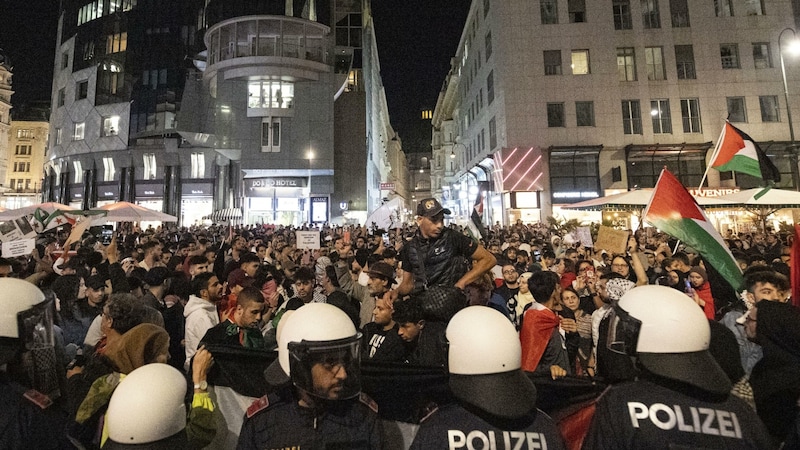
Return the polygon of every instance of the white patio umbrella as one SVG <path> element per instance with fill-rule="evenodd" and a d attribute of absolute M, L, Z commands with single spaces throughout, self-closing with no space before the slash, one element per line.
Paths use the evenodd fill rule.
<path fill-rule="evenodd" d="M 638 189 L 593 199 L 569 205 L 562 206 L 561 209 L 592 211 L 604 211 L 608 210 L 625 211 L 641 211 L 646 207 L 652 195 L 653 189 Z M 722 203 L 719 197 L 694 197 L 700 206 L 705 207 Z"/>
<path fill-rule="evenodd" d="M 133 222 L 150 221 L 173 222 L 177 222 L 177 217 L 161 212 L 153 210 L 131 203 L 122 201 L 102 206 L 96 209 L 108 212 L 106 216 L 99 219 L 97 221 L 112 222 Z"/>
<path fill-rule="evenodd" d="M 800 192 L 795 191 L 772 188 L 765 190 L 765 188 L 753 188 L 715 198 L 721 202 L 710 207 L 713 208 L 741 208 L 748 212 L 757 216 L 765 230 L 766 224 L 766 218 L 780 209 L 793 208 L 800 208 Z"/>

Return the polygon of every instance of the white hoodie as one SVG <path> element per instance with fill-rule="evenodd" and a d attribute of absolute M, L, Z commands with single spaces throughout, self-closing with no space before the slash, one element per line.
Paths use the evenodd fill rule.
<path fill-rule="evenodd" d="M 191 295 L 187 303 L 184 308 L 185 324 L 185 351 L 186 357 L 184 365 L 184 370 L 189 371 L 191 359 L 195 353 L 201 340 L 209 329 L 215 326 L 219 323 L 219 318 L 215 304 L 194 295 Z"/>

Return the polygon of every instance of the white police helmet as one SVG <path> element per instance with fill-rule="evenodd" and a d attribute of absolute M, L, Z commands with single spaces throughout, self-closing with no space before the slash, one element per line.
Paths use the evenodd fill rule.
<path fill-rule="evenodd" d="M 55 352 L 53 331 L 54 297 L 48 298 L 33 283 L 13 278 L 0 278 L 0 292 L 4 293 L 0 315 L 0 364 L 12 361 L 21 353 L 19 360 L 24 369 L 19 372 L 29 375 L 28 386 L 53 398 L 60 396 L 59 379 Z"/>
<path fill-rule="evenodd" d="M 106 415 L 106 420 L 110 440 L 117 444 L 150 444 L 176 436 L 186 427 L 186 410 L 184 402 L 187 386 L 185 377 L 176 369 L 166 364 L 152 362 L 134 370 L 121 381 L 112 395 Z"/>
<path fill-rule="evenodd" d="M 663 286 L 648 285 L 633 288 L 621 297 L 618 304 L 614 305 L 610 316 L 607 346 L 613 352 L 635 356 L 645 369 L 659 376 L 685 383 L 709 392 L 724 394 L 730 392 L 731 382 L 708 351 L 710 340 L 710 327 L 703 311 L 694 301 L 675 289 Z"/>
<path fill-rule="evenodd" d="M 446 337 L 449 342 L 448 361 L 450 375 L 449 382 L 454 395 L 460 400 L 494 416 L 504 418 L 519 418 L 534 410 L 536 401 L 536 391 L 534 385 L 521 369 L 521 344 L 514 326 L 502 313 L 486 306 L 470 306 L 455 314 L 447 326 Z"/>
<path fill-rule="evenodd" d="M 281 371 L 288 375 L 294 385 L 313 395 L 318 395 L 314 388 L 311 369 L 315 364 L 341 364 L 347 372 L 347 377 L 342 388 L 335 399 L 352 398 L 360 392 L 360 357 L 359 346 L 361 335 L 355 328 L 352 321 L 345 312 L 335 306 L 323 303 L 308 303 L 282 319 L 277 337 L 278 343 L 278 361 Z M 275 379 L 274 374 L 278 368 L 274 363 L 267 371 L 267 378 Z"/>

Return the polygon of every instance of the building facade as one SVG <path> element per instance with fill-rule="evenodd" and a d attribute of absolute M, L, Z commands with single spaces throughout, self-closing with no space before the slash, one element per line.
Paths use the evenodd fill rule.
<path fill-rule="evenodd" d="M 5 183 L 8 166 L 8 148 L 10 136 L 11 122 L 11 98 L 13 94 L 12 85 L 12 75 L 13 77 L 11 62 L 7 55 L 0 48 L 0 183 Z M 8 184 L 3 184 L 0 188 L 7 188 Z"/>
<path fill-rule="evenodd" d="M 485 196 L 485 223 L 537 222 L 559 211 L 559 206 L 638 187 L 653 187 L 664 165 L 688 187 L 700 187 L 712 150 L 726 119 L 756 139 L 782 172 L 781 187 L 798 187 L 797 159 L 792 140 L 787 106 L 800 113 L 800 66 L 786 54 L 786 76 L 791 94 L 787 105 L 782 82 L 781 55 L 793 33 L 781 31 L 796 26 L 796 12 L 791 1 L 726 0 L 699 2 L 684 0 L 616 0 L 609 2 L 586 0 L 474 0 L 460 42 L 434 113 L 433 158 L 438 169 L 432 171 L 432 192 L 460 214 L 468 216 L 478 195 Z M 702 186 L 751 188 L 760 182 L 750 176 L 710 171 Z"/>
<path fill-rule="evenodd" d="M 367 137 L 376 124 L 369 120 L 369 86 L 364 81 L 366 71 L 364 49 L 369 46 L 369 8 L 359 0 L 184 0 L 168 2 L 149 0 L 76 0 L 63 2 L 55 70 L 49 152 L 44 185 L 45 197 L 85 208 L 122 199 L 178 216 L 185 225 L 197 223 L 217 209 L 235 208 L 242 212 L 244 223 L 298 224 L 365 219 L 369 204 Z M 378 126 L 388 127 L 388 116 L 376 122 Z"/>
<path fill-rule="evenodd" d="M 41 199 L 42 168 L 44 164 L 44 157 L 47 150 L 49 123 L 45 120 L 19 120 L 15 109 L 15 118 L 11 121 L 7 153 L 8 169 L 2 185 L 9 188 L 4 192 L 1 204 L 5 209 L 14 209 L 38 203 Z"/>

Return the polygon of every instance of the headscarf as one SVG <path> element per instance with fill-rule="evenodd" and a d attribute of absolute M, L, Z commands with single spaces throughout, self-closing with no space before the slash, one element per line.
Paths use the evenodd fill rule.
<path fill-rule="evenodd" d="M 624 278 L 612 278 L 607 281 L 606 288 L 608 295 L 609 299 L 613 301 L 617 301 L 626 293 L 631 289 L 637 285 L 633 282 Z"/>
<path fill-rule="evenodd" d="M 148 323 L 142 323 L 129 330 L 106 348 L 106 355 L 112 362 L 117 372 L 126 374 L 146 364 L 156 362 L 159 355 L 169 354 L 169 336 L 165 329 L 156 325 Z"/>

